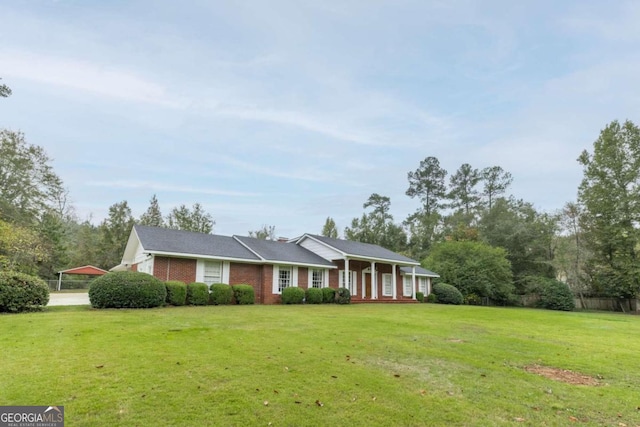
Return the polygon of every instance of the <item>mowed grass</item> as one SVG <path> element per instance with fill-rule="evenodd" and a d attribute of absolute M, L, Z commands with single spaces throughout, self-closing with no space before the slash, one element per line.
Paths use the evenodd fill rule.
<path fill-rule="evenodd" d="M 504 425 L 640 425 L 640 317 L 598 313 L 567 313 L 535 310 L 420 304 L 409 305 L 181 307 L 144 310 L 93 310 L 87 307 L 55 307 L 39 313 L 0 316 L 0 349 L 0 405 L 64 405 L 67 426 L 129 425 L 222 426 L 274 425 L 279 426 Z M 524 367 L 535 364 L 569 370 L 597 378 L 598 386 L 566 384 L 525 371 Z"/>

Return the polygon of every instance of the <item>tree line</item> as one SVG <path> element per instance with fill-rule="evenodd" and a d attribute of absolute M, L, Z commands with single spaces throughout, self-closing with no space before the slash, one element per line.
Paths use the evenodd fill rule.
<path fill-rule="evenodd" d="M 515 296 L 538 292 L 549 281 L 563 281 L 578 296 L 592 295 L 634 298 L 640 291 L 640 265 L 638 258 L 640 247 L 640 130 L 634 123 L 613 121 L 602 130 L 591 151 L 584 150 L 577 160 L 583 167 L 583 178 L 578 190 L 578 200 L 568 202 L 557 212 L 538 211 L 533 204 L 507 193 L 514 177 L 499 166 L 477 169 L 467 163 L 463 164 L 450 176 L 435 157 L 428 157 L 421 161 L 417 169 L 407 173 L 408 185 L 406 195 L 421 201 L 421 207 L 398 224 L 390 213 L 391 198 L 374 192 L 363 205 L 365 212 L 344 228 L 344 237 L 351 240 L 377 244 L 422 261 L 424 266 L 440 273 L 446 281 L 453 282 L 468 297 L 487 297 L 505 303 L 512 303 Z M 322 229 L 322 234 L 334 238 L 340 236 L 335 221 L 329 216 Z"/>

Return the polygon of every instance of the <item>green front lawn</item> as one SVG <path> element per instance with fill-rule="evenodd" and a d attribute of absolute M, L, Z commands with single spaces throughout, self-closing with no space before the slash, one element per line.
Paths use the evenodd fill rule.
<path fill-rule="evenodd" d="M 0 316 L 2 359 L 0 366 L 0 405 L 64 405 L 68 426 L 125 425 L 235 425 L 357 426 L 426 425 L 640 425 L 640 318 L 623 315 L 417 304 L 413 305 L 293 306 L 219 306 L 168 308 L 143 310 L 93 310 L 87 307 L 58 307 L 39 313 Z M 592 377 L 599 385 L 573 385 L 525 371 L 531 365 L 559 368 Z"/>

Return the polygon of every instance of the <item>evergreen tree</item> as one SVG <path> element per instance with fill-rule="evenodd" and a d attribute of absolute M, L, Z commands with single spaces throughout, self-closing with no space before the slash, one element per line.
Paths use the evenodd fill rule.
<path fill-rule="evenodd" d="M 321 234 L 323 236 L 333 238 L 338 238 L 338 230 L 335 222 L 331 217 L 327 217 L 326 221 L 322 229 Z"/>
<path fill-rule="evenodd" d="M 149 226 L 160 227 L 164 227 L 164 221 L 159 205 L 156 195 L 154 194 L 150 201 L 150 205 L 145 213 L 140 216 L 139 224 Z"/>

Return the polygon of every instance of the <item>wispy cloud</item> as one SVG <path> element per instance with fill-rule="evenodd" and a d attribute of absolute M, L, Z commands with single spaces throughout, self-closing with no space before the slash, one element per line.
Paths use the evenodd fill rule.
<path fill-rule="evenodd" d="M 0 50 L 0 57 L 2 57 L 2 69 L 3 75 L 16 79 L 23 79 L 44 84 L 83 91 L 102 97 L 157 105 L 162 107 L 179 108 L 184 106 L 186 102 L 178 100 L 169 94 L 167 88 L 159 84 L 125 69 L 91 62 L 75 58 L 56 57 L 25 51 Z"/>
<path fill-rule="evenodd" d="M 235 197 L 252 197 L 259 196 L 259 193 L 251 192 L 232 191 L 208 188 L 199 188 L 191 186 L 179 186 L 155 182 L 115 180 L 113 181 L 90 181 L 85 184 L 94 187 L 120 188 L 125 189 L 147 189 L 161 191 L 183 193 L 190 193 L 208 195 L 215 195 Z"/>

